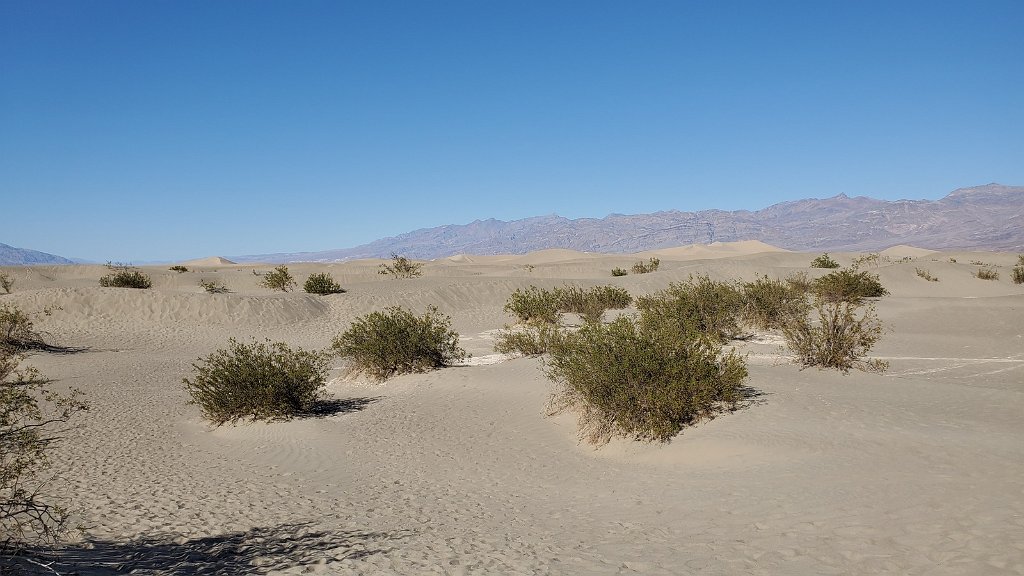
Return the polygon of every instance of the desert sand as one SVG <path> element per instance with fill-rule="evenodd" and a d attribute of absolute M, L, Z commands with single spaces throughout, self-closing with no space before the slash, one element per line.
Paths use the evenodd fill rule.
<path fill-rule="evenodd" d="M 723 279 L 825 272 L 808 268 L 814 254 L 788 252 L 755 242 L 676 248 L 635 255 L 586 254 L 555 249 L 523 256 L 459 256 L 426 263 L 421 278 L 403 280 L 377 275 L 378 260 L 288 266 L 300 283 L 312 272 L 329 272 L 349 292 L 326 297 L 261 289 L 253 272 L 271 270 L 271 265 L 238 265 L 211 256 L 183 275 L 155 266 L 143 268 L 154 280 L 150 291 L 98 287 L 103 266 L 5 268 L 16 281 L 14 294 L 0 298 L 36 315 L 36 325 L 62 345 L 88 348 L 74 355 L 35 354 L 27 361 L 62 386 L 80 387 L 92 404 L 54 454 L 85 528 L 61 565 L 88 575 L 124 573 L 160 574 L 1024 574 L 1024 286 L 1010 282 L 1014 253 L 940 253 L 908 247 L 890 248 L 874 270 L 891 293 L 876 303 L 887 332 L 872 354 L 891 363 L 885 375 L 801 369 L 790 362 L 777 334 L 766 333 L 733 345 L 748 355 L 749 385 L 762 393 L 754 405 L 687 429 L 667 444 L 615 441 L 599 449 L 578 442 L 572 414 L 548 417 L 543 410 L 551 388 L 536 359 L 509 359 L 492 353 L 492 333 L 511 321 L 501 307 L 516 287 L 615 284 L 643 296 L 699 272 Z M 279 340 L 307 348 L 323 348 L 356 317 L 391 304 L 422 310 L 432 304 L 451 317 L 473 359 L 463 366 L 376 383 L 343 377 L 340 362 L 327 389 L 337 403 L 336 413 L 315 418 L 210 427 L 181 385 L 195 360 L 225 346 L 229 337 Z M 612 278 L 609 271 L 656 255 L 662 262 L 657 273 Z M 998 281 L 979 280 L 971 260 L 998 265 Z M 232 293 L 206 294 L 199 280 L 220 280 Z M 914 268 L 928 269 L 940 282 L 924 281 Z M 844 265 L 858 255 L 831 254 Z"/>

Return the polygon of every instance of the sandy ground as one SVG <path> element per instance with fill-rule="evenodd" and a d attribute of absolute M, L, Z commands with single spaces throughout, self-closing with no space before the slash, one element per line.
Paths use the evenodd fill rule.
<path fill-rule="evenodd" d="M 60 344 L 88 348 L 72 355 L 36 354 L 28 361 L 62 384 L 82 388 L 93 407 L 55 453 L 55 465 L 65 472 L 86 530 L 62 567 L 87 574 L 707 574 L 1024 574 L 1024 287 L 1009 281 L 1016 254 L 936 253 L 905 247 L 888 250 L 876 270 L 892 294 L 876 304 L 888 332 L 874 352 L 892 363 L 886 375 L 801 370 L 788 362 L 779 337 L 770 333 L 736 346 L 749 355 L 750 385 L 763 393 L 756 405 L 686 430 L 667 445 L 616 441 L 598 450 L 578 443 L 573 416 L 547 417 L 543 410 L 550 388 L 535 359 L 504 360 L 492 353 L 490 335 L 510 320 L 501 309 L 513 289 L 530 286 L 617 284 L 640 296 L 699 272 L 722 278 L 780 277 L 807 268 L 813 255 L 780 251 L 754 242 L 663 250 L 639 255 L 602 255 L 553 250 L 522 256 L 460 256 L 426 263 L 421 279 L 399 280 L 376 274 L 379 261 L 290 265 L 300 284 L 311 271 L 329 271 L 349 292 L 325 297 L 265 290 L 253 272 L 272 268 L 204 259 L 183 274 L 148 266 L 155 287 L 144 291 L 98 287 L 102 266 L 6 268 L 16 281 L 14 294 L 0 297 L 38 315 L 36 323 Z M 432 304 L 451 317 L 473 359 L 469 366 L 395 378 L 381 385 L 335 377 L 329 386 L 340 411 L 322 418 L 209 427 L 189 401 L 181 379 L 191 375 L 191 363 L 235 338 L 268 338 L 310 348 L 323 348 L 357 316 L 395 304 L 422 310 Z M 654 255 L 662 260 L 657 273 L 612 278 L 609 271 Z M 999 281 L 977 280 L 973 260 L 998 265 Z M 200 279 L 221 281 L 232 293 L 212 296 L 197 286 Z M 914 270 L 927 268 L 940 282 L 926 282 Z M 833 254 L 844 265 L 857 254 Z"/>

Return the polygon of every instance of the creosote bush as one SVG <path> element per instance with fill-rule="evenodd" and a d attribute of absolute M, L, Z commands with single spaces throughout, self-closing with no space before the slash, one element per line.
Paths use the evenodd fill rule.
<path fill-rule="evenodd" d="M 391 275 L 397 278 L 413 278 L 421 275 L 422 264 L 414 262 L 406 257 L 392 253 L 392 265 L 381 264 L 378 273 L 382 275 Z"/>
<path fill-rule="evenodd" d="M 828 253 L 825 253 L 811 261 L 811 267 L 814 268 L 833 269 L 841 267 L 835 260 L 830 257 Z"/>
<path fill-rule="evenodd" d="M 398 374 L 427 371 L 452 365 L 465 359 L 467 354 L 458 344 L 460 335 L 451 328 L 451 319 L 431 306 L 423 316 L 417 316 L 408 310 L 395 306 L 355 319 L 348 330 L 336 337 L 332 344 L 333 351 L 338 355 L 351 361 L 354 371 L 367 374 L 379 380 L 384 380 Z"/>
<path fill-rule="evenodd" d="M 624 288 L 606 285 L 585 289 L 574 286 L 557 287 L 554 292 L 558 312 L 568 312 L 579 314 L 586 322 L 600 322 L 605 311 L 612 309 L 622 309 L 628 307 L 632 302 L 632 297 Z"/>
<path fill-rule="evenodd" d="M 813 323 L 806 315 L 791 322 L 782 330 L 789 348 L 795 354 L 797 362 L 803 365 L 838 369 L 845 373 L 851 368 L 880 372 L 887 368 L 887 363 L 877 359 L 865 360 L 866 355 L 882 335 L 882 326 L 872 305 L 867 305 L 860 314 L 861 305 L 847 301 L 831 301 L 818 298 L 815 302 L 813 310 L 817 313 L 817 322 Z"/>
<path fill-rule="evenodd" d="M 287 344 L 255 341 L 247 345 L 230 338 L 228 349 L 220 349 L 194 364 L 195 376 L 191 379 L 183 379 L 186 390 L 207 419 L 218 425 L 241 418 L 264 419 L 284 419 L 313 412 L 325 386 L 329 365 L 329 354 L 290 348 Z"/>
<path fill-rule="evenodd" d="M 628 275 L 630 273 L 626 270 L 618 267 L 611 269 L 611 275 L 614 277 L 619 277 Z"/>
<path fill-rule="evenodd" d="M 9 294 L 12 292 L 12 288 L 14 284 L 14 279 L 4 272 L 0 272 L 0 287 L 4 292 L 5 294 Z"/>
<path fill-rule="evenodd" d="M 975 274 L 977 278 L 985 280 L 998 280 L 999 276 L 998 271 L 994 267 L 990 266 L 986 266 L 979 269 Z"/>
<path fill-rule="evenodd" d="M 1015 284 L 1024 284 L 1024 255 L 1018 255 L 1018 264 L 1013 267 L 1012 272 L 1012 279 Z"/>
<path fill-rule="evenodd" d="M 296 283 L 294 279 L 285 265 L 279 265 L 272 271 L 264 275 L 263 280 L 259 283 L 266 288 L 286 292 L 295 287 Z"/>
<path fill-rule="evenodd" d="M 180 265 L 176 265 L 169 267 L 169 271 L 174 271 L 178 273 L 183 273 L 188 272 L 188 268 L 186 266 Z"/>
<path fill-rule="evenodd" d="M 685 426 L 736 406 L 744 397 L 742 384 L 748 374 L 743 359 L 733 352 L 723 355 L 719 344 L 697 333 L 678 331 L 674 325 L 643 317 L 639 320 L 624 315 L 608 324 L 587 323 L 576 332 L 564 334 L 562 342 L 552 348 L 544 372 L 557 385 L 549 404 L 552 414 L 571 408 L 577 412 L 581 438 L 595 444 L 605 443 L 613 436 L 623 436 L 640 440 L 667 441 Z"/>
<path fill-rule="evenodd" d="M 695 277 L 691 276 L 686 282 L 672 283 L 668 288 L 653 295 L 637 298 L 637 306 L 646 322 L 652 322 L 659 319 L 670 324 L 681 333 L 698 333 L 710 337 L 719 342 L 726 342 L 740 333 L 740 320 L 744 305 L 744 296 L 735 283 L 711 280 L 706 274 Z"/>
<path fill-rule="evenodd" d="M 204 280 L 200 280 L 199 284 L 206 292 L 214 294 L 227 293 L 231 291 L 224 285 L 218 281 L 215 280 L 211 281 Z"/>
<path fill-rule="evenodd" d="M 537 356 L 548 353 L 563 340 L 563 331 L 561 327 L 555 324 L 545 323 L 528 324 L 511 327 L 507 326 L 496 334 L 494 348 L 495 352 L 512 355 L 527 356 Z"/>
<path fill-rule="evenodd" d="M 926 269 L 915 268 L 915 272 L 917 276 L 931 282 L 938 282 L 938 278 L 930 274 L 930 271 Z"/>
<path fill-rule="evenodd" d="M 308 277 L 304 285 L 305 292 L 314 294 L 323 295 L 337 294 L 345 292 L 329 273 L 314 273 Z"/>
<path fill-rule="evenodd" d="M 771 279 L 759 276 L 755 281 L 743 283 L 741 289 L 743 302 L 740 314 L 743 322 L 756 328 L 765 330 L 781 328 L 794 318 L 806 315 L 809 308 L 805 290 L 791 282 Z"/>
<path fill-rule="evenodd" d="M 142 289 L 150 289 L 152 285 L 151 277 L 136 269 L 124 264 L 116 264 L 108 263 L 107 268 L 111 270 L 111 273 L 103 276 L 98 280 L 101 287 L 112 287 Z"/>
<path fill-rule="evenodd" d="M 878 276 L 855 268 L 844 268 L 827 274 L 813 281 L 812 289 L 816 296 L 828 302 L 843 302 L 858 303 L 864 298 L 880 297 L 888 294 L 888 290 L 881 284 Z"/>
<path fill-rule="evenodd" d="M 632 267 L 632 272 L 636 274 L 643 274 L 657 271 L 660 265 L 660 259 L 653 257 L 646 262 L 641 261 L 635 263 Z"/>
<path fill-rule="evenodd" d="M 57 544 L 71 529 L 68 501 L 62 494 L 64 490 L 54 482 L 57 476 L 52 469 L 49 453 L 67 430 L 67 424 L 76 413 L 87 409 L 79 391 L 72 389 L 65 393 L 58 393 L 49 387 L 50 381 L 33 368 L 18 369 L 24 355 L 0 346 L 0 574 L 31 574 L 41 565 L 33 560 L 33 550 Z"/>
<path fill-rule="evenodd" d="M 49 347 L 45 341 L 43 334 L 35 330 L 31 317 L 16 306 L 3 303 L 0 307 L 0 350 L 10 354 L 33 349 L 44 349 Z"/>
<path fill-rule="evenodd" d="M 514 316 L 520 323 L 546 323 L 553 324 L 558 321 L 558 314 L 559 304 L 557 296 L 553 291 L 542 289 L 531 285 L 528 289 L 516 289 L 509 298 L 504 307 L 505 311 Z"/>

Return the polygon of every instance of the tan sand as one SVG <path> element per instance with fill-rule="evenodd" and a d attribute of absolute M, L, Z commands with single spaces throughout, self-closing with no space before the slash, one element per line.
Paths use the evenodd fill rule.
<path fill-rule="evenodd" d="M 814 256 L 746 243 L 741 246 L 686 247 L 637 255 L 598 255 L 559 250 L 514 257 L 456 257 L 426 263 L 421 279 L 398 280 L 376 274 L 380 260 L 288 266 L 301 283 L 310 272 L 329 271 L 349 292 L 325 297 L 270 292 L 257 284 L 269 267 L 223 263 L 182 274 L 151 266 L 154 288 L 147 291 L 98 287 L 102 266 L 10 268 L 16 292 L 0 299 L 39 314 L 37 324 L 63 344 L 90 348 L 73 355 L 36 354 L 29 360 L 46 375 L 84 390 L 93 406 L 54 454 L 81 509 L 88 548 L 67 555 L 82 573 L 226 574 L 1024 574 L 1024 287 L 1010 282 L 1015 254 L 897 252 L 874 268 L 892 293 L 876 305 L 888 332 L 874 352 L 892 363 L 886 375 L 800 370 L 788 362 L 777 334 L 765 334 L 736 345 L 749 355 L 750 385 L 763 393 L 758 404 L 687 430 L 667 445 L 615 441 L 599 450 L 577 443 L 573 416 L 546 417 L 543 409 L 550 388 L 535 359 L 504 359 L 491 352 L 492 332 L 510 320 L 501 309 L 512 290 L 529 286 L 617 284 L 639 295 L 700 272 L 723 278 L 781 277 L 807 267 Z M 211 429 L 189 401 L 181 383 L 195 359 L 226 345 L 228 338 L 269 338 L 311 348 L 325 347 L 355 316 L 395 304 L 421 309 L 433 304 L 449 315 L 475 360 L 472 365 L 374 383 L 335 377 L 328 390 L 342 404 L 336 415 L 278 423 L 242 423 Z M 609 271 L 654 254 L 663 261 L 657 273 L 612 278 Z M 999 281 L 978 280 L 972 259 L 999 265 Z M 207 295 L 198 280 L 220 280 L 232 293 Z M 914 270 L 926 267 L 940 282 L 926 282 Z M 844 265 L 859 254 L 834 254 Z"/>

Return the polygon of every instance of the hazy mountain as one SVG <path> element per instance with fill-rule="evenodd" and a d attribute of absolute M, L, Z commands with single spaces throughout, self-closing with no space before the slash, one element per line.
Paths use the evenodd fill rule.
<path fill-rule="evenodd" d="M 242 256 L 232 260 L 253 262 L 330 261 L 389 256 L 392 252 L 426 260 L 460 254 L 512 254 L 550 248 L 568 248 L 582 251 L 624 253 L 690 244 L 748 240 L 759 240 L 785 249 L 812 251 L 854 251 L 877 250 L 903 243 L 930 249 L 964 249 L 1024 251 L 1024 187 L 991 184 L 955 190 L 940 200 L 905 200 L 891 201 L 841 195 L 825 199 L 807 199 L 777 204 L 758 211 L 731 211 L 711 210 L 695 212 L 668 211 L 635 215 L 612 214 L 604 218 L 568 219 L 554 215 L 512 221 L 480 220 L 464 225 L 449 225 L 415 231 L 352 248 L 312 252 Z"/>
<path fill-rule="evenodd" d="M 72 260 L 51 254 L 23 248 L 17 248 L 4 244 L 0 243 L 0 265 L 25 265 L 48 264 L 74 264 Z"/>

